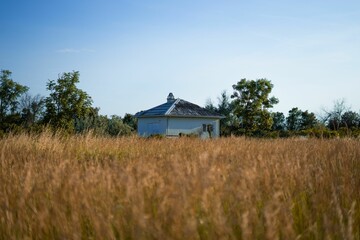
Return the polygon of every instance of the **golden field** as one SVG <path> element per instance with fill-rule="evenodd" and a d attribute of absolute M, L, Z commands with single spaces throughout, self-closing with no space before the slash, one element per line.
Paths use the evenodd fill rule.
<path fill-rule="evenodd" d="M 212 140 L 204 140 L 187 138 L 171 139 L 110 138 L 96 137 L 91 135 L 68 137 L 45 133 L 38 135 L 26 135 L 10 136 L 0 140 L 0 239 L 350 239 L 360 239 L 360 141 L 348 139 L 324 140 L 307 139 L 262 140 L 239 138 L 224 138 Z"/>

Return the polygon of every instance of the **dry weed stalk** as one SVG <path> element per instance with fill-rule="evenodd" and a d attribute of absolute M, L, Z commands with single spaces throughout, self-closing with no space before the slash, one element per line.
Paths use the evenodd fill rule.
<path fill-rule="evenodd" d="M 0 139 L 0 239 L 288 239 L 360 239 L 360 209 L 357 203 L 360 198 L 360 142 L 355 140 L 259 140 L 239 138 L 228 138 L 205 141 L 197 139 L 177 139 L 103 138 L 89 135 L 72 137 L 44 133 L 38 136 L 20 135 Z"/>

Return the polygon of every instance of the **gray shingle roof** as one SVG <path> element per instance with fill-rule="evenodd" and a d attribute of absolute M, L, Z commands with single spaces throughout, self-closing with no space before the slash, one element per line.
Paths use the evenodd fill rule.
<path fill-rule="evenodd" d="M 139 118 L 144 117 L 158 117 L 162 116 L 177 117 L 198 117 L 219 118 L 223 118 L 223 116 L 217 113 L 212 112 L 195 104 L 189 102 L 181 99 L 176 99 L 147 110 L 136 113 L 135 117 Z"/>

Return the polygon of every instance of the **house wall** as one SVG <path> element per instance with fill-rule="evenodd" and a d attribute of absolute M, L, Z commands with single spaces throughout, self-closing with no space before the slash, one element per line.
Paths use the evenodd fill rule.
<path fill-rule="evenodd" d="M 138 118 L 138 135 L 141 136 L 145 137 L 149 136 L 153 134 L 157 134 L 166 135 L 167 122 L 167 118 L 163 117 L 160 117 L 156 118 Z"/>
<path fill-rule="evenodd" d="M 211 124 L 213 127 L 212 137 L 219 137 L 220 133 L 219 119 L 205 118 L 187 118 L 165 117 L 157 117 L 153 118 L 138 118 L 138 135 L 140 136 L 147 137 L 151 135 L 158 134 L 169 136 L 179 136 L 180 133 L 187 134 L 198 134 L 202 138 L 208 138 L 209 136 L 208 132 L 203 130 L 203 124 L 207 125 Z"/>
<path fill-rule="evenodd" d="M 203 132 L 203 124 L 209 125 L 208 124 L 214 125 L 213 126 L 212 138 L 213 137 L 219 137 L 220 133 L 219 124 L 219 119 L 203 118 L 174 118 L 172 117 L 168 119 L 168 126 L 167 135 L 170 136 L 177 136 L 181 133 L 188 134 L 193 133 L 197 134 L 202 138 L 208 138 L 209 136 L 208 132 L 207 131 Z"/>

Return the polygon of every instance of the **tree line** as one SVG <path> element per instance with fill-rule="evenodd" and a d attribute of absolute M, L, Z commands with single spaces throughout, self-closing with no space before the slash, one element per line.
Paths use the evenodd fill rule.
<path fill-rule="evenodd" d="M 46 84 L 46 88 L 49 93 L 46 97 L 38 95 L 33 96 L 29 94 L 29 88 L 14 81 L 11 77 L 11 70 L 1 70 L 0 75 L 0 136 L 9 133 L 14 133 L 26 131 L 31 132 L 38 132 L 49 128 L 55 131 L 60 130 L 70 134 L 92 132 L 97 135 L 118 136 L 129 135 L 137 130 L 137 122 L 133 115 L 127 113 L 122 117 L 116 115 L 108 116 L 99 114 L 99 108 L 93 106 L 92 98 L 84 91 L 76 87 L 80 80 L 80 75 L 78 71 L 68 72 L 60 74 L 56 80 L 49 80 Z M 322 116 L 317 116 L 312 112 L 295 107 L 289 110 L 287 116 L 281 112 L 274 112 L 270 110 L 279 102 L 278 98 L 271 96 L 271 92 L 274 87 L 270 80 L 265 79 L 249 80 L 244 78 L 232 86 L 234 92 L 229 96 L 224 90 L 218 98 L 218 103 L 214 105 L 210 99 L 204 108 L 225 116 L 221 121 L 221 136 L 231 136 L 270 137 L 274 138 L 279 137 L 305 136 L 326 138 L 339 137 L 360 137 L 360 115 L 345 104 L 345 100 L 337 100 L 332 109 L 324 109 Z"/>
<path fill-rule="evenodd" d="M 239 136 L 264 137 L 272 137 L 270 138 L 299 136 L 325 138 L 342 137 L 360 137 L 360 114 L 352 110 L 346 105 L 345 100 L 336 100 L 332 109 L 323 109 L 321 116 L 317 116 L 312 112 L 294 107 L 290 109 L 286 117 L 284 113 L 280 112 L 272 112 L 271 108 L 280 101 L 279 99 L 270 95 L 274 86 L 271 81 L 264 78 L 255 80 L 248 80 L 244 78 L 232 86 L 234 92 L 229 96 L 224 90 L 221 94 L 216 105 L 210 99 L 204 108 L 226 116 L 220 123 L 222 136 L 228 136 L 232 135 Z"/>
<path fill-rule="evenodd" d="M 20 84 L 16 82 L 11 78 L 12 72 L 8 70 L 1 70 L 0 75 L 0 136 L 9 133 L 16 133 L 25 131 L 32 132 L 37 132 L 41 131 L 45 128 L 49 128 L 55 131 L 60 130 L 68 134 L 78 133 L 82 133 L 91 131 L 96 134 L 112 136 L 127 135 L 131 134 L 136 128 L 136 122 L 134 118 L 131 114 L 126 114 L 123 118 L 116 115 L 108 116 L 99 114 L 99 108 L 94 107 L 92 98 L 84 91 L 78 88 L 77 85 L 79 83 L 80 73 L 76 71 L 60 74 L 57 80 L 49 80 L 46 85 L 49 95 L 45 97 L 38 95 L 32 96 L 29 92 L 29 87 Z"/>

